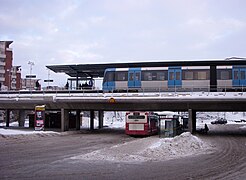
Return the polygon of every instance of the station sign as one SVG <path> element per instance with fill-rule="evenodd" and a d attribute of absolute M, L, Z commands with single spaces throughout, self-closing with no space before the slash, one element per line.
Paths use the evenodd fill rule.
<path fill-rule="evenodd" d="M 36 78 L 36 75 L 26 75 L 26 78 Z"/>
<path fill-rule="evenodd" d="M 53 82 L 53 80 L 44 80 L 44 82 Z"/>

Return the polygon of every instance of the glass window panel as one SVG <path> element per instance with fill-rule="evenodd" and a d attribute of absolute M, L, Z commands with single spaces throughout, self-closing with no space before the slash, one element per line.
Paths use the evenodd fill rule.
<path fill-rule="evenodd" d="M 129 80 L 132 81 L 134 80 L 134 73 L 129 73 Z"/>
<path fill-rule="evenodd" d="M 238 71 L 234 71 L 234 79 L 237 80 L 238 80 Z"/>
<path fill-rule="evenodd" d="M 245 71 L 241 71 L 241 80 L 245 80 Z"/>
<path fill-rule="evenodd" d="M 174 80 L 174 72 L 169 72 L 169 80 Z"/>
<path fill-rule="evenodd" d="M 157 73 L 156 72 L 152 72 L 152 80 L 157 80 Z"/>
<path fill-rule="evenodd" d="M 127 79 L 127 72 L 116 72 L 116 81 L 126 81 Z"/>
<path fill-rule="evenodd" d="M 176 72 L 176 80 L 181 80 L 180 72 Z"/>
<path fill-rule="evenodd" d="M 220 75 L 222 76 L 220 76 L 221 78 L 219 79 L 224 80 L 228 80 L 229 78 L 229 71 L 221 71 Z"/>
<path fill-rule="evenodd" d="M 193 78 L 193 72 L 190 72 L 188 71 L 184 73 L 185 80 L 192 80 Z"/>
<path fill-rule="evenodd" d="M 138 81 L 140 80 L 140 72 L 136 72 L 135 75 L 135 80 Z"/>
<path fill-rule="evenodd" d="M 157 80 L 161 80 L 161 81 L 165 80 L 165 76 L 164 72 L 157 72 Z"/>
<path fill-rule="evenodd" d="M 206 80 L 206 76 L 207 78 L 206 73 L 207 72 L 198 72 L 198 79 L 201 80 Z"/>

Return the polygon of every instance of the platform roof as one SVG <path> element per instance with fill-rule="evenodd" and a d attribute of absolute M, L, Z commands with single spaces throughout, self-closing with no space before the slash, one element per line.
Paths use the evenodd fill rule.
<path fill-rule="evenodd" d="M 204 66 L 235 65 L 246 65 L 246 58 L 242 58 L 232 57 L 233 58 L 229 58 L 217 60 L 176 60 L 168 61 L 170 60 L 162 61 L 158 61 L 138 62 L 116 63 L 94 64 L 84 64 L 52 65 L 47 65 L 46 67 L 56 73 L 64 73 L 70 76 L 71 77 L 92 77 L 94 78 L 99 77 L 103 77 L 105 69 L 110 68 L 124 68 L 145 67 L 156 67 L 177 66 Z"/>

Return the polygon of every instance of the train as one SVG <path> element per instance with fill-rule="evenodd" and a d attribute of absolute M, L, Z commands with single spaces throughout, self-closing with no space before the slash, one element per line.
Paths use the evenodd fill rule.
<path fill-rule="evenodd" d="M 210 66 L 171 66 L 169 67 L 150 67 L 128 68 L 111 68 L 105 69 L 103 81 L 102 88 L 104 92 L 123 92 L 127 91 L 132 92 L 138 92 L 145 91 L 143 92 L 154 91 L 210 91 L 211 86 L 210 83 Z M 235 65 L 231 66 L 217 66 L 216 73 L 216 81 L 217 81 L 216 85 L 217 91 L 245 91 L 246 83 L 246 65 Z"/>

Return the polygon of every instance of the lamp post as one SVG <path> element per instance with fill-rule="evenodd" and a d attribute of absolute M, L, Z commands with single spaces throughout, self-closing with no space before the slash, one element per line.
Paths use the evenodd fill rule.
<path fill-rule="evenodd" d="M 31 90 L 31 81 L 32 69 L 33 65 L 34 67 L 34 62 L 30 61 L 29 60 L 28 65 L 30 65 L 30 81 L 29 86 Z"/>

